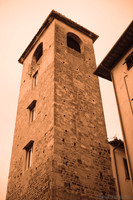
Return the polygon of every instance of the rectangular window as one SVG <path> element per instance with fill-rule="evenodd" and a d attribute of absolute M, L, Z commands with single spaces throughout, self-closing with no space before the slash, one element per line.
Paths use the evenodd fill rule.
<path fill-rule="evenodd" d="M 38 70 L 33 76 L 33 78 L 32 87 L 35 88 L 37 84 Z"/>
<path fill-rule="evenodd" d="M 27 169 L 31 166 L 32 158 L 32 147 L 26 151 L 26 164 L 25 169 Z"/>
<path fill-rule="evenodd" d="M 25 152 L 26 152 L 25 159 L 25 170 L 26 170 L 31 167 L 32 161 L 33 147 L 33 145 L 34 141 L 30 141 L 24 148 Z"/>
<path fill-rule="evenodd" d="M 27 110 L 28 108 L 30 112 L 29 113 L 29 122 L 32 123 L 35 119 L 35 110 L 36 104 L 36 100 L 32 101 L 32 103 L 28 106 Z"/>
<path fill-rule="evenodd" d="M 31 109 L 30 112 L 30 124 L 33 120 L 34 122 L 35 117 L 35 107 Z"/>
<path fill-rule="evenodd" d="M 128 71 L 132 66 L 133 68 L 133 52 L 131 52 L 131 54 L 125 59 L 125 63 L 127 64 Z"/>
<path fill-rule="evenodd" d="M 127 162 L 128 161 L 124 158 L 123 157 L 124 166 L 126 179 L 130 180 L 129 172 Z"/>

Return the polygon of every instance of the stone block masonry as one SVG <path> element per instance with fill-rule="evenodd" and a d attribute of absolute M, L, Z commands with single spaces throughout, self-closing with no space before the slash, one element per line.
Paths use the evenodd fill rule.
<path fill-rule="evenodd" d="M 98 81 L 97 77 L 93 75 L 95 68 L 95 60 L 92 40 L 75 30 L 57 21 L 55 31 L 55 84 L 54 99 L 55 97 L 54 116 L 55 124 L 54 132 L 54 163 L 53 167 L 54 173 L 54 192 L 55 196 L 54 199 L 61 199 L 59 200 L 68 199 L 68 200 L 75 199 L 75 200 L 82 199 L 96 199 L 101 197 L 115 194 L 115 187 L 111 169 L 110 154 L 109 147 L 107 143 L 107 139 L 100 93 Z M 82 51 L 80 53 L 66 46 L 66 38 L 67 32 L 75 33 L 82 41 Z"/>
<path fill-rule="evenodd" d="M 99 86 L 97 77 L 93 75 L 95 68 L 95 59 L 92 38 L 82 32 L 75 28 L 60 20 L 55 18 L 45 30 L 28 54 L 23 63 L 23 68 L 16 121 L 12 154 L 9 176 L 7 194 L 6 200 L 95 200 L 99 198 L 110 199 L 109 195 L 116 196 L 115 185 L 112 175 L 109 146 L 108 146 Z M 81 39 L 80 43 L 81 53 L 67 45 L 67 33 L 73 33 L 76 37 Z M 43 52 L 39 60 L 32 66 L 32 60 L 37 48 L 41 42 L 43 45 Z M 32 149 L 32 161 L 28 169 L 24 169 L 28 158 L 29 144 L 33 144 Z M 34 109 L 35 118 L 31 123 L 29 120 L 31 110 L 27 109 L 32 102 L 36 102 Z M 36 86 L 32 87 L 33 77 L 37 71 Z"/>
<path fill-rule="evenodd" d="M 23 68 L 20 91 L 16 121 L 12 154 L 9 177 L 7 193 L 7 200 L 22 200 L 41 199 L 39 200 L 48 199 L 52 199 L 52 182 L 53 176 L 52 169 L 54 146 L 54 81 L 54 22 L 45 32 L 40 39 L 29 55 L 25 60 Z M 25 170 L 25 162 L 26 152 L 24 148 L 31 140 L 34 141 L 33 146 L 32 163 L 29 169 Z M 43 54 L 42 56 L 34 67 L 34 69 L 31 64 L 32 57 L 39 43 L 43 42 Z M 33 100 L 36 100 L 35 115 L 35 119 L 31 124 L 29 121 L 29 111 L 27 108 Z M 32 87 L 33 75 L 38 70 L 37 84 L 33 89 Z M 31 68 L 33 68 L 32 75 L 31 72 Z"/>

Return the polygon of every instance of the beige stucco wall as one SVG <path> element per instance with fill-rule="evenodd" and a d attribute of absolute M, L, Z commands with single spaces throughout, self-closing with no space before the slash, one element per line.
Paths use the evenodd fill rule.
<path fill-rule="evenodd" d="M 133 94 L 133 68 L 132 68 L 129 70 L 127 70 L 127 65 L 123 63 L 125 63 L 125 59 L 133 50 L 133 48 L 126 53 L 126 54 L 118 63 L 114 68 L 111 73 L 115 91 L 118 108 L 119 111 L 121 124 L 123 135 L 125 146 L 126 155 L 128 160 L 129 170 L 130 168 L 130 175 L 132 179 L 133 177 L 133 133 L 133 100 L 132 102 Z"/>
<path fill-rule="evenodd" d="M 126 158 L 125 155 L 124 149 L 119 148 L 115 149 L 114 154 L 113 151 L 114 147 L 110 145 L 111 158 L 113 174 L 115 178 L 117 189 L 118 196 L 120 196 L 121 194 L 122 200 L 131 199 L 133 199 L 133 195 L 131 183 L 130 182 L 131 180 L 126 179 L 126 175 L 124 165 L 123 158 Z M 119 187 L 120 189 L 120 194 L 119 191 Z M 116 159 L 116 164 L 115 162 Z M 118 176 L 117 174 L 118 172 Z"/>

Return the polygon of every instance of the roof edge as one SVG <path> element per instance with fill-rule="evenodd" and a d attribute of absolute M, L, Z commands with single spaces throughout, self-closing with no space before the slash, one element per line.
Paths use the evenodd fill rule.
<path fill-rule="evenodd" d="M 108 141 L 108 143 L 114 147 L 119 147 L 123 149 L 124 149 L 124 144 L 122 140 L 117 138 L 112 139 L 114 140 Z"/>
<path fill-rule="evenodd" d="M 102 78 L 106 79 L 110 81 L 112 81 L 111 77 L 110 70 L 107 70 L 109 69 L 105 67 L 102 63 L 102 61 L 100 64 L 94 72 L 93 74 Z M 100 68 L 104 69 L 104 73 L 102 72 L 101 74 L 101 69 Z"/>
<path fill-rule="evenodd" d="M 52 10 L 36 34 L 21 56 L 18 61 L 19 63 L 23 64 L 24 61 L 27 56 L 33 47 L 39 39 L 43 32 L 45 31 L 55 18 L 59 20 L 60 21 L 61 21 L 70 26 L 73 28 L 78 29 L 78 30 L 91 38 L 92 38 L 93 42 L 94 43 L 99 36 L 92 32 L 80 25 L 68 18 L 54 10 Z"/>
<path fill-rule="evenodd" d="M 106 79 L 112 81 L 111 79 L 111 75 L 110 73 L 111 71 L 114 67 L 124 55 L 128 52 L 131 47 L 132 49 L 133 43 L 129 43 L 131 44 L 127 47 L 129 48 L 125 47 L 125 51 L 123 46 L 123 51 L 121 53 L 118 57 L 114 58 L 114 62 L 113 65 L 109 66 L 110 65 L 105 66 L 104 63 L 108 64 L 106 63 L 108 62 L 106 62 L 116 50 L 127 36 L 128 33 L 130 33 L 130 37 L 132 37 L 132 35 L 133 21 L 131 21 L 127 28 L 125 30 L 115 43 L 113 46 L 98 66 L 94 73 L 96 75 Z"/>

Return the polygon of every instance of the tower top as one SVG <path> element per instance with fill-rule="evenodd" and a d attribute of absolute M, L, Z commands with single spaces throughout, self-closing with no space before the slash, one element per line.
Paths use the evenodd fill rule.
<path fill-rule="evenodd" d="M 89 37 L 92 38 L 92 39 L 94 43 L 97 38 L 98 38 L 98 34 L 97 36 L 96 34 L 92 32 L 80 25 L 76 23 L 70 19 L 61 14 L 54 10 L 52 10 L 40 28 L 30 43 L 21 56 L 18 61 L 19 63 L 23 64 L 23 63 L 25 59 L 26 58 L 33 47 L 39 39 L 44 31 L 45 31 L 54 19 L 59 19 L 57 20 L 61 21 L 75 29 L 76 29 L 83 33 Z"/>

